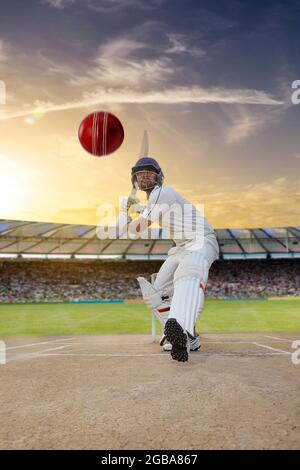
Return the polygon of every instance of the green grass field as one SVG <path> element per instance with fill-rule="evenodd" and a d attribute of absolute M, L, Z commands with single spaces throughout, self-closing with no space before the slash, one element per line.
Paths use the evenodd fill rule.
<path fill-rule="evenodd" d="M 112 334 L 151 333 L 151 319 L 150 310 L 142 304 L 134 303 L 123 304 L 46 304 L 0 305 L 0 339 L 8 336 L 31 335 L 41 336 L 56 335 L 103 334 Z M 205 309 L 197 326 L 200 332 L 300 332 L 300 300 L 290 301 L 283 300 L 273 301 L 211 301 L 206 302 Z M 156 330 L 160 332 L 160 326 Z"/>

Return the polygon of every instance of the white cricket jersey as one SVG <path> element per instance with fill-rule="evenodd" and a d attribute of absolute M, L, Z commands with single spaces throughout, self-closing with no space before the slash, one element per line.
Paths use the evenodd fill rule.
<path fill-rule="evenodd" d="M 162 238 L 174 240 L 176 244 L 180 244 L 186 241 L 196 240 L 200 240 L 208 236 L 216 236 L 212 227 L 203 216 L 203 204 L 196 207 L 183 197 L 176 191 L 172 188 L 164 185 L 160 186 L 156 185 L 149 197 L 147 206 L 142 214 L 142 216 L 152 222 L 157 222 L 162 229 Z"/>

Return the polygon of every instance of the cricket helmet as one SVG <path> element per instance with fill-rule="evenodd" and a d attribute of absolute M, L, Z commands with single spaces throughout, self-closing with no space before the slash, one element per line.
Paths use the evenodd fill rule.
<path fill-rule="evenodd" d="M 156 182 L 160 187 L 163 183 L 164 175 L 162 170 L 160 166 L 156 160 L 152 158 L 148 157 L 141 157 L 132 168 L 131 171 L 131 180 L 133 185 L 135 184 L 136 180 L 136 174 L 141 171 L 145 170 L 154 171 L 157 175 Z M 151 189 L 153 188 L 149 188 L 147 189 Z"/>

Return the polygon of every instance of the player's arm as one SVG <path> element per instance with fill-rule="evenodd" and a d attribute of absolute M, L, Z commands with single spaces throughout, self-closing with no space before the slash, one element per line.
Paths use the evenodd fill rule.
<path fill-rule="evenodd" d="M 169 209 L 168 203 L 161 203 L 157 204 L 158 200 L 157 194 L 153 195 L 150 195 L 147 206 L 141 214 L 140 217 L 135 220 L 130 222 L 128 226 L 128 230 L 129 234 L 139 234 L 145 230 L 153 223 L 158 223 L 163 216 Z M 161 195 L 161 190 L 158 195 Z"/>
<path fill-rule="evenodd" d="M 119 237 L 123 235 L 126 232 L 132 235 L 138 234 L 147 228 L 152 222 L 141 216 L 137 219 L 133 221 L 131 217 L 127 214 L 131 208 L 132 213 L 142 213 L 145 208 L 139 204 L 139 199 L 132 195 L 128 198 L 123 198 L 120 205 L 120 213 L 116 221 L 117 231 Z"/>
<path fill-rule="evenodd" d="M 142 216 L 141 216 L 136 219 L 132 221 L 128 224 L 128 233 L 130 234 L 134 234 L 143 232 L 145 230 L 151 225 L 152 221 L 147 219 Z"/>

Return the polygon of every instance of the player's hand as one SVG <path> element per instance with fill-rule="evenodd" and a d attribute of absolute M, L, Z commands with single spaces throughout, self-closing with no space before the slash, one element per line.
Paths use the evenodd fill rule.
<path fill-rule="evenodd" d="M 127 213 L 127 212 L 130 208 L 132 205 L 137 204 L 139 203 L 139 199 L 135 196 L 131 195 L 131 196 L 123 198 L 122 199 L 120 203 L 120 212 L 123 213 Z"/>
<path fill-rule="evenodd" d="M 134 204 L 130 207 L 130 214 L 140 214 L 144 212 L 145 208 L 146 207 L 138 203 Z"/>

